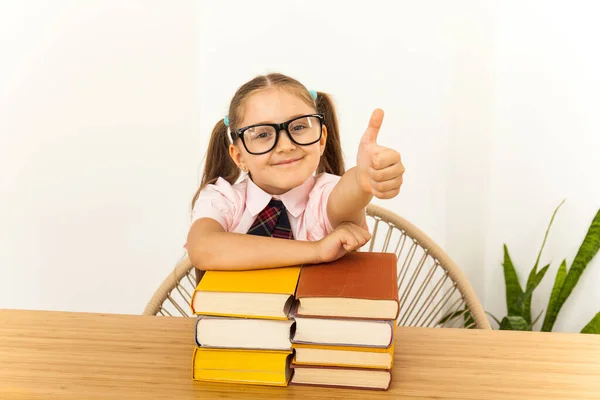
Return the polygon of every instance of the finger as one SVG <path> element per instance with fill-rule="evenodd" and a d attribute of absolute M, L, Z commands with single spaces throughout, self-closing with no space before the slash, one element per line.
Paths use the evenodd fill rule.
<path fill-rule="evenodd" d="M 362 226 L 352 224 L 355 230 L 359 235 L 367 240 L 371 238 L 371 236 L 370 232 L 362 227 Z"/>
<path fill-rule="evenodd" d="M 389 180 L 376 182 L 378 181 L 371 180 L 371 189 L 380 192 L 380 193 L 394 190 L 400 188 L 403 182 L 403 176 L 398 176 Z"/>
<path fill-rule="evenodd" d="M 347 236 L 341 235 L 343 236 L 340 236 L 339 240 L 342 245 L 342 248 L 347 251 L 351 248 L 351 246 L 348 242 L 348 240 Z"/>
<path fill-rule="evenodd" d="M 346 229 L 343 234 L 341 240 L 344 244 L 344 248 L 347 250 L 353 248 L 357 245 L 358 241 L 354 234 L 348 229 Z"/>
<path fill-rule="evenodd" d="M 357 248 L 359 248 L 366 244 L 371 237 L 370 233 L 368 231 L 361 227 L 353 224 L 351 229 L 357 240 Z"/>
<path fill-rule="evenodd" d="M 366 144 L 376 143 L 377 137 L 383 120 L 384 114 L 383 110 L 379 109 L 375 109 L 372 114 L 367 128 L 363 135 L 361 141 Z"/>
<path fill-rule="evenodd" d="M 381 182 L 396 178 L 403 175 L 405 171 L 404 166 L 400 163 L 378 170 L 371 167 L 368 171 L 369 178 L 373 181 L 377 182 Z"/>
<path fill-rule="evenodd" d="M 348 251 L 352 251 L 353 249 L 357 248 L 359 241 L 359 235 L 355 234 L 354 224 L 347 222 L 343 223 L 342 235 L 344 244 L 344 249 Z"/>
<path fill-rule="evenodd" d="M 354 251 L 360 248 L 365 244 L 358 241 L 357 241 L 351 245 L 350 245 L 345 249 L 348 251 Z"/>
<path fill-rule="evenodd" d="M 362 238 L 361 243 L 359 247 L 361 247 L 367 243 L 371 238 L 371 234 L 366 230 L 361 228 L 360 232 L 362 236 Z"/>
<path fill-rule="evenodd" d="M 355 224 L 351 224 L 347 226 L 347 231 L 349 235 L 352 235 L 354 248 L 359 245 L 359 244 L 362 239 L 362 235 L 358 232 L 356 228 L 357 228 Z"/>
<path fill-rule="evenodd" d="M 401 163 L 401 158 L 400 154 L 396 151 L 388 148 L 380 147 L 374 151 L 371 160 L 371 165 L 374 169 L 378 170 L 383 169 L 398 163 Z"/>
<path fill-rule="evenodd" d="M 390 199 L 398 195 L 400 191 L 400 187 L 396 189 L 384 192 L 373 190 L 373 195 L 378 198 L 381 199 Z"/>

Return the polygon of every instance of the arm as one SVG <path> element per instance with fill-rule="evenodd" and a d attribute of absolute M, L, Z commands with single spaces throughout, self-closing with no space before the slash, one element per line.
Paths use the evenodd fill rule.
<path fill-rule="evenodd" d="M 350 222 L 363 227 L 365 223 L 365 209 L 371 200 L 373 196 L 371 192 L 367 192 L 358 184 L 359 180 L 356 166 L 345 173 L 330 194 L 327 204 L 327 212 L 331 225 L 335 228 L 343 222 Z"/>
<path fill-rule="evenodd" d="M 315 242 L 281 239 L 243 234 L 226 232 L 218 222 L 209 218 L 200 218 L 193 223 L 188 235 L 187 246 L 188 255 L 193 265 L 199 270 L 244 270 L 273 268 L 306 264 L 315 264 L 331 261 L 341 257 L 347 252 L 362 247 L 370 238 L 370 234 L 363 229 L 351 224 L 342 225 L 338 229 L 319 241 Z"/>
<path fill-rule="evenodd" d="M 197 268 L 203 270 L 238 270 L 271 268 L 303 264 L 314 263 L 318 261 L 317 251 L 314 242 L 280 239 L 237 233 L 225 232 L 221 225 L 213 219 L 207 218 L 201 218 L 193 223 L 188 236 L 188 255 L 193 265 Z"/>

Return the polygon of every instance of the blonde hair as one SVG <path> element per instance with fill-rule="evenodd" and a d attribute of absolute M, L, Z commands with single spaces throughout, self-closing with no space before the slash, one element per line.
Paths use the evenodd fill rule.
<path fill-rule="evenodd" d="M 327 142 L 324 153 L 317 169 L 317 173 L 324 172 L 340 176 L 345 172 L 345 168 L 342 154 L 337 117 L 334 104 L 330 96 L 322 92 L 317 92 L 317 97 L 315 101 L 307 88 L 294 78 L 278 73 L 272 73 L 267 75 L 258 76 L 239 87 L 232 99 L 229 107 L 228 118 L 229 127 L 232 132 L 238 128 L 237 123 L 243 119 L 243 105 L 250 95 L 257 91 L 269 88 L 279 88 L 293 92 L 302 98 L 308 105 L 315 107 L 315 111 L 324 115 L 324 124 L 327 129 Z M 206 155 L 205 166 L 200 185 L 192 200 L 193 207 L 202 189 L 206 186 L 215 182 L 220 176 L 231 184 L 235 183 L 240 175 L 240 171 L 229 155 L 229 138 L 224 120 L 222 119 L 217 122 L 212 131 Z"/>

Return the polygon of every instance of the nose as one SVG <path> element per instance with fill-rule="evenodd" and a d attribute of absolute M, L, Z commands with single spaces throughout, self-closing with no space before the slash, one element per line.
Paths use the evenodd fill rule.
<path fill-rule="evenodd" d="M 279 132 L 279 138 L 277 143 L 276 150 L 278 152 L 288 152 L 294 150 L 296 147 L 294 143 L 292 142 L 287 133 L 284 129 Z"/>

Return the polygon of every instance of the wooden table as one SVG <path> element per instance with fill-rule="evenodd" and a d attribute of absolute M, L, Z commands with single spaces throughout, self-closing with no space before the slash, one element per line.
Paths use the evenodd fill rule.
<path fill-rule="evenodd" d="M 397 332 L 396 355 L 392 386 L 388 392 L 291 386 L 280 388 L 195 382 L 191 380 L 191 359 L 193 347 L 193 318 L 185 318 L 30 311 L 0 310 L 0 399 L 224 399 L 233 398 L 256 399 L 369 399 L 373 398 L 432 399 L 600 399 L 600 336 L 579 334 L 413 328 L 399 328 Z"/>

